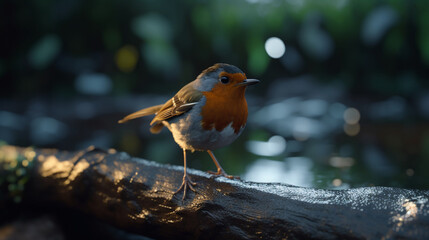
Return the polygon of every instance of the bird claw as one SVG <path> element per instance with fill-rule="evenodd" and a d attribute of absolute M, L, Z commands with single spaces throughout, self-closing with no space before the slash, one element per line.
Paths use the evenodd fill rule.
<path fill-rule="evenodd" d="M 172 194 L 174 195 L 178 193 L 183 189 L 183 194 L 182 201 L 184 200 L 186 196 L 186 192 L 188 187 L 194 192 L 196 192 L 196 191 L 193 186 L 194 186 L 197 184 L 191 180 L 190 179 L 186 174 L 185 176 L 184 174 L 182 183 L 179 189 L 174 193 Z"/>
<path fill-rule="evenodd" d="M 226 172 L 224 170 L 220 169 L 219 168 L 217 172 L 209 171 L 207 172 L 210 174 L 215 175 L 211 177 L 217 177 L 221 176 L 225 177 L 229 179 L 240 179 L 240 177 L 239 176 L 235 176 L 226 174 Z"/>

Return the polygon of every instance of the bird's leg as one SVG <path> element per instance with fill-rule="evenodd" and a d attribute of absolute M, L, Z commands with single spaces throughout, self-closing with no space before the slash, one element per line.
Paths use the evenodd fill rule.
<path fill-rule="evenodd" d="M 211 157 L 217 168 L 217 172 L 207 171 L 211 174 L 213 174 L 217 176 L 223 176 L 230 179 L 240 179 L 240 177 L 236 176 L 228 175 L 223 169 L 212 152 L 213 151 L 207 150 L 208 153 Z"/>
<path fill-rule="evenodd" d="M 180 187 L 173 195 L 177 194 L 179 192 L 183 189 L 184 193 L 183 194 L 182 200 L 184 200 L 186 196 L 186 192 L 188 187 L 193 191 L 195 192 L 195 189 L 192 187 L 196 185 L 196 183 L 192 181 L 191 180 L 188 176 L 187 173 L 186 155 L 186 151 L 187 150 L 183 149 L 184 159 L 184 172 L 183 179 L 182 183 Z"/>

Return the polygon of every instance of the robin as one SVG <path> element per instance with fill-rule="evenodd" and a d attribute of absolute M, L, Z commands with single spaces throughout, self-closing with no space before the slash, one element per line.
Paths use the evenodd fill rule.
<path fill-rule="evenodd" d="M 194 186 L 197 184 L 191 180 L 187 174 L 186 151 L 207 151 L 217 168 L 217 172 L 209 172 L 218 176 L 222 176 L 232 179 L 236 177 L 227 174 L 223 169 L 215 157 L 212 151 L 232 143 L 242 132 L 246 124 L 248 114 L 247 103 L 245 97 L 245 91 L 247 86 L 257 84 L 260 80 L 252 79 L 247 79 L 246 75 L 238 68 L 232 65 L 222 63 L 218 63 L 206 69 L 193 81 L 184 86 L 176 95 L 165 103 L 140 110 L 123 118 L 119 123 L 123 123 L 133 119 L 149 115 L 156 114 L 150 124 L 151 126 L 150 131 L 155 134 L 160 132 L 165 125 L 172 134 L 175 141 L 183 150 L 184 162 L 184 173 L 182 183 L 180 187 L 174 194 L 176 194 L 183 189 L 183 199 L 185 199 L 187 188 L 195 192 Z"/>

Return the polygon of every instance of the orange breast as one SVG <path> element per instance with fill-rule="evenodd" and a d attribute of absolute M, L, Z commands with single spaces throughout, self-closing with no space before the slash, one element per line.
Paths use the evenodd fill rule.
<path fill-rule="evenodd" d="M 203 93 L 206 98 L 206 103 L 203 107 L 201 112 L 202 118 L 202 127 L 206 130 L 210 130 L 214 128 L 218 131 L 221 131 L 231 123 L 235 133 L 238 133 L 242 127 L 246 124 L 248 112 L 246 99 L 245 98 L 245 87 L 226 86 L 218 82 L 211 91 L 203 92 Z"/>

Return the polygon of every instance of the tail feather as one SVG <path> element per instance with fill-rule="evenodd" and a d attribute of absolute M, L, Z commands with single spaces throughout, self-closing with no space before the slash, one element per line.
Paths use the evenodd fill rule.
<path fill-rule="evenodd" d="M 150 132 L 154 134 L 158 134 L 162 129 L 164 126 L 164 124 L 160 123 L 158 123 L 156 124 L 150 128 Z"/>
<path fill-rule="evenodd" d="M 133 119 L 141 117 L 150 115 L 155 114 L 161 109 L 164 104 L 160 104 L 162 105 L 158 105 L 142 109 L 138 111 L 128 115 L 122 119 L 117 122 L 119 123 L 123 123 Z"/>

